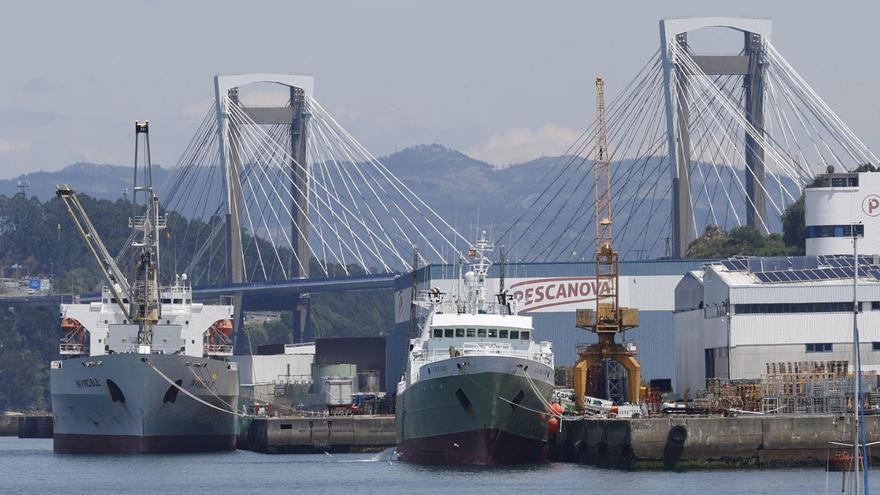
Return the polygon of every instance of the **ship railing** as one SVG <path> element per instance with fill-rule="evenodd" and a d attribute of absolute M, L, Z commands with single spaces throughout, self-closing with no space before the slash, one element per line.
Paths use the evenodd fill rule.
<path fill-rule="evenodd" d="M 205 350 L 208 356 L 233 356 L 233 346 L 230 344 L 209 344 L 205 346 Z"/>

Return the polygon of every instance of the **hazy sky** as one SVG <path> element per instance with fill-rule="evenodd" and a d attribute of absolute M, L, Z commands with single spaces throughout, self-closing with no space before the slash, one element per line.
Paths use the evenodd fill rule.
<path fill-rule="evenodd" d="M 79 160 L 125 164 L 131 162 L 134 119 L 150 119 L 154 161 L 173 165 L 213 100 L 212 76 L 217 73 L 254 72 L 310 73 L 316 77 L 316 98 L 377 156 L 418 143 L 440 143 L 500 165 L 563 151 L 593 116 L 593 78 L 600 73 L 606 75 L 609 97 L 625 85 L 658 46 L 658 20 L 662 17 L 720 15 L 768 17 L 774 21 L 773 43 L 872 149 L 880 150 L 878 90 L 880 86 L 878 2 L 660 1 L 630 2 L 474 1 L 297 2 L 225 1 L 78 1 L 5 3 L 0 22 L 1 72 L 0 83 L 0 179 L 35 170 L 56 170 Z"/>

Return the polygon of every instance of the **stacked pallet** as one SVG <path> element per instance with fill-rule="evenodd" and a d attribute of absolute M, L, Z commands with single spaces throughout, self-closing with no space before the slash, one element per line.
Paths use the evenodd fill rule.
<path fill-rule="evenodd" d="M 819 414 L 827 413 L 840 414 L 845 412 L 853 397 L 853 380 L 848 373 L 849 362 L 845 360 L 777 362 L 766 364 L 766 372 L 761 381 L 762 411 L 769 413 Z M 876 373 L 866 374 L 862 390 L 867 391 L 876 389 Z"/>
<path fill-rule="evenodd" d="M 728 382 L 719 378 L 707 379 L 707 392 L 704 397 L 709 401 L 709 409 L 713 412 L 723 412 L 732 410 L 761 411 L 761 390 L 759 384 L 754 381 L 747 381 L 743 380 L 734 382 Z"/>

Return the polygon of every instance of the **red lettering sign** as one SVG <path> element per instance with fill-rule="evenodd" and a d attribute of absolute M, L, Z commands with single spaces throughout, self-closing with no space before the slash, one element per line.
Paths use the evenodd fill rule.
<path fill-rule="evenodd" d="M 595 301 L 597 293 L 606 294 L 611 292 L 611 287 L 607 280 L 601 282 L 598 288 L 596 278 L 572 277 L 533 279 L 515 283 L 510 286 L 510 290 L 517 303 L 518 314 L 526 314 L 533 311 L 550 307 L 584 302 Z"/>

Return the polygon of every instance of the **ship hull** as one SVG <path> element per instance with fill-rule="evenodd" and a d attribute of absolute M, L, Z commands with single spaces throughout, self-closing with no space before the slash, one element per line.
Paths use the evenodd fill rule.
<path fill-rule="evenodd" d="M 398 455 L 401 460 L 421 464 L 478 465 L 531 464 L 546 462 L 548 450 L 548 432 L 545 402 L 551 400 L 553 389 L 553 369 L 543 364 L 510 356 L 470 356 L 429 363 L 420 370 L 420 379 L 397 396 L 397 414 Z"/>
<path fill-rule="evenodd" d="M 59 453 L 149 453 L 223 451 L 235 449 L 236 431 L 235 415 L 228 413 L 238 408 L 238 371 L 224 361 L 175 355 L 112 354 L 63 360 L 60 369 L 51 369 L 50 374 L 54 423 L 54 450 Z M 199 399 L 193 399 L 166 380 L 163 375 Z"/>

